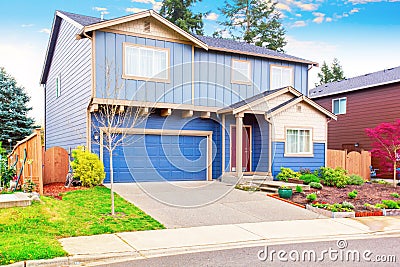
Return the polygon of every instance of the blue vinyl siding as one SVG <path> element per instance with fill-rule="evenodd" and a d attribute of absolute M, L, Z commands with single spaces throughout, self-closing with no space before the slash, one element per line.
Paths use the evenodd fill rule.
<path fill-rule="evenodd" d="M 46 128 L 45 143 L 46 149 L 55 146 L 60 146 L 66 149 L 75 147 L 79 145 L 86 145 L 87 113 L 87 108 L 90 100 L 91 92 L 91 44 L 89 39 L 76 40 L 75 36 L 80 30 L 68 22 L 57 17 L 61 22 L 60 29 L 45 88 L 45 130 Z M 56 95 L 56 90 L 55 79 L 60 74 L 61 86 L 61 94 L 57 99 Z"/>
<path fill-rule="evenodd" d="M 280 171 L 280 167 L 284 167 L 293 169 L 294 171 L 298 171 L 302 168 L 307 168 L 312 171 L 322 166 L 325 166 L 325 143 L 313 143 L 314 153 L 314 157 L 284 157 L 284 142 L 273 142 L 273 168 L 272 170 L 274 178 Z"/>
<path fill-rule="evenodd" d="M 152 39 L 118 34 L 99 31 L 96 31 L 95 37 L 96 51 L 96 97 L 101 98 L 106 98 L 104 91 L 107 85 L 107 78 L 112 86 L 117 85 L 122 91 L 119 97 L 121 99 L 152 102 L 181 103 L 190 104 L 192 98 L 191 79 L 192 46 L 190 45 L 157 40 Z M 123 42 L 141 45 L 169 49 L 170 55 L 170 82 L 158 82 L 150 81 L 146 82 L 142 80 L 126 79 L 122 79 L 123 69 Z M 106 69 L 108 66 L 111 70 L 111 78 L 106 77 Z"/>

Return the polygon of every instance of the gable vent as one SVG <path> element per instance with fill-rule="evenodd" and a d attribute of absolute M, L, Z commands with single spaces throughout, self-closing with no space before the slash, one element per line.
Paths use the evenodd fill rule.
<path fill-rule="evenodd" d="M 150 32 L 151 30 L 151 25 L 149 21 L 145 21 L 144 24 L 144 32 Z"/>

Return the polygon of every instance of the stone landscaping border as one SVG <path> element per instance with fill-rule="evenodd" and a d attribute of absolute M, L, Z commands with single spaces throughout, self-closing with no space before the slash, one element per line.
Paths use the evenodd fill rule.
<path fill-rule="evenodd" d="M 306 209 L 322 215 L 332 218 L 354 218 L 355 216 L 355 212 L 334 212 L 327 210 L 311 206 L 312 205 L 306 205 Z"/>

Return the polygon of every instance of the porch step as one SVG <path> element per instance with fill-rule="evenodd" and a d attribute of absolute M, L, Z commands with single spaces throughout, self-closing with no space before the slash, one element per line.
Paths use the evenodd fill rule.
<path fill-rule="evenodd" d="M 278 193 L 278 188 L 274 187 L 264 186 L 266 185 L 262 185 L 258 188 L 262 191 L 273 193 Z"/>
<path fill-rule="evenodd" d="M 267 181 L 272 181 L 273 179 L 273 177 L 272 176 L 260 175 L 244 175 L 240 181 L 240 184 L 249 184 L 257 186 L 259 186 L 266 182 Z"/>

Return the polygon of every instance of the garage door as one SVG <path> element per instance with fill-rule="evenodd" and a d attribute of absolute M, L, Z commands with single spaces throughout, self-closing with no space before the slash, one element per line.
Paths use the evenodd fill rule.
<path fill-rule="evenodd" d="M 207 180 L 207 136 L 201 136 L 146 135 L 134 135 L 134 143 L 123 147 L 118 147 L 114 154 L 114 182 L 129 182 L 160 181 L 182 181 Z M 105 152 L 104 157 L 105 168 L 108 173 L 108 158 Z"/>

